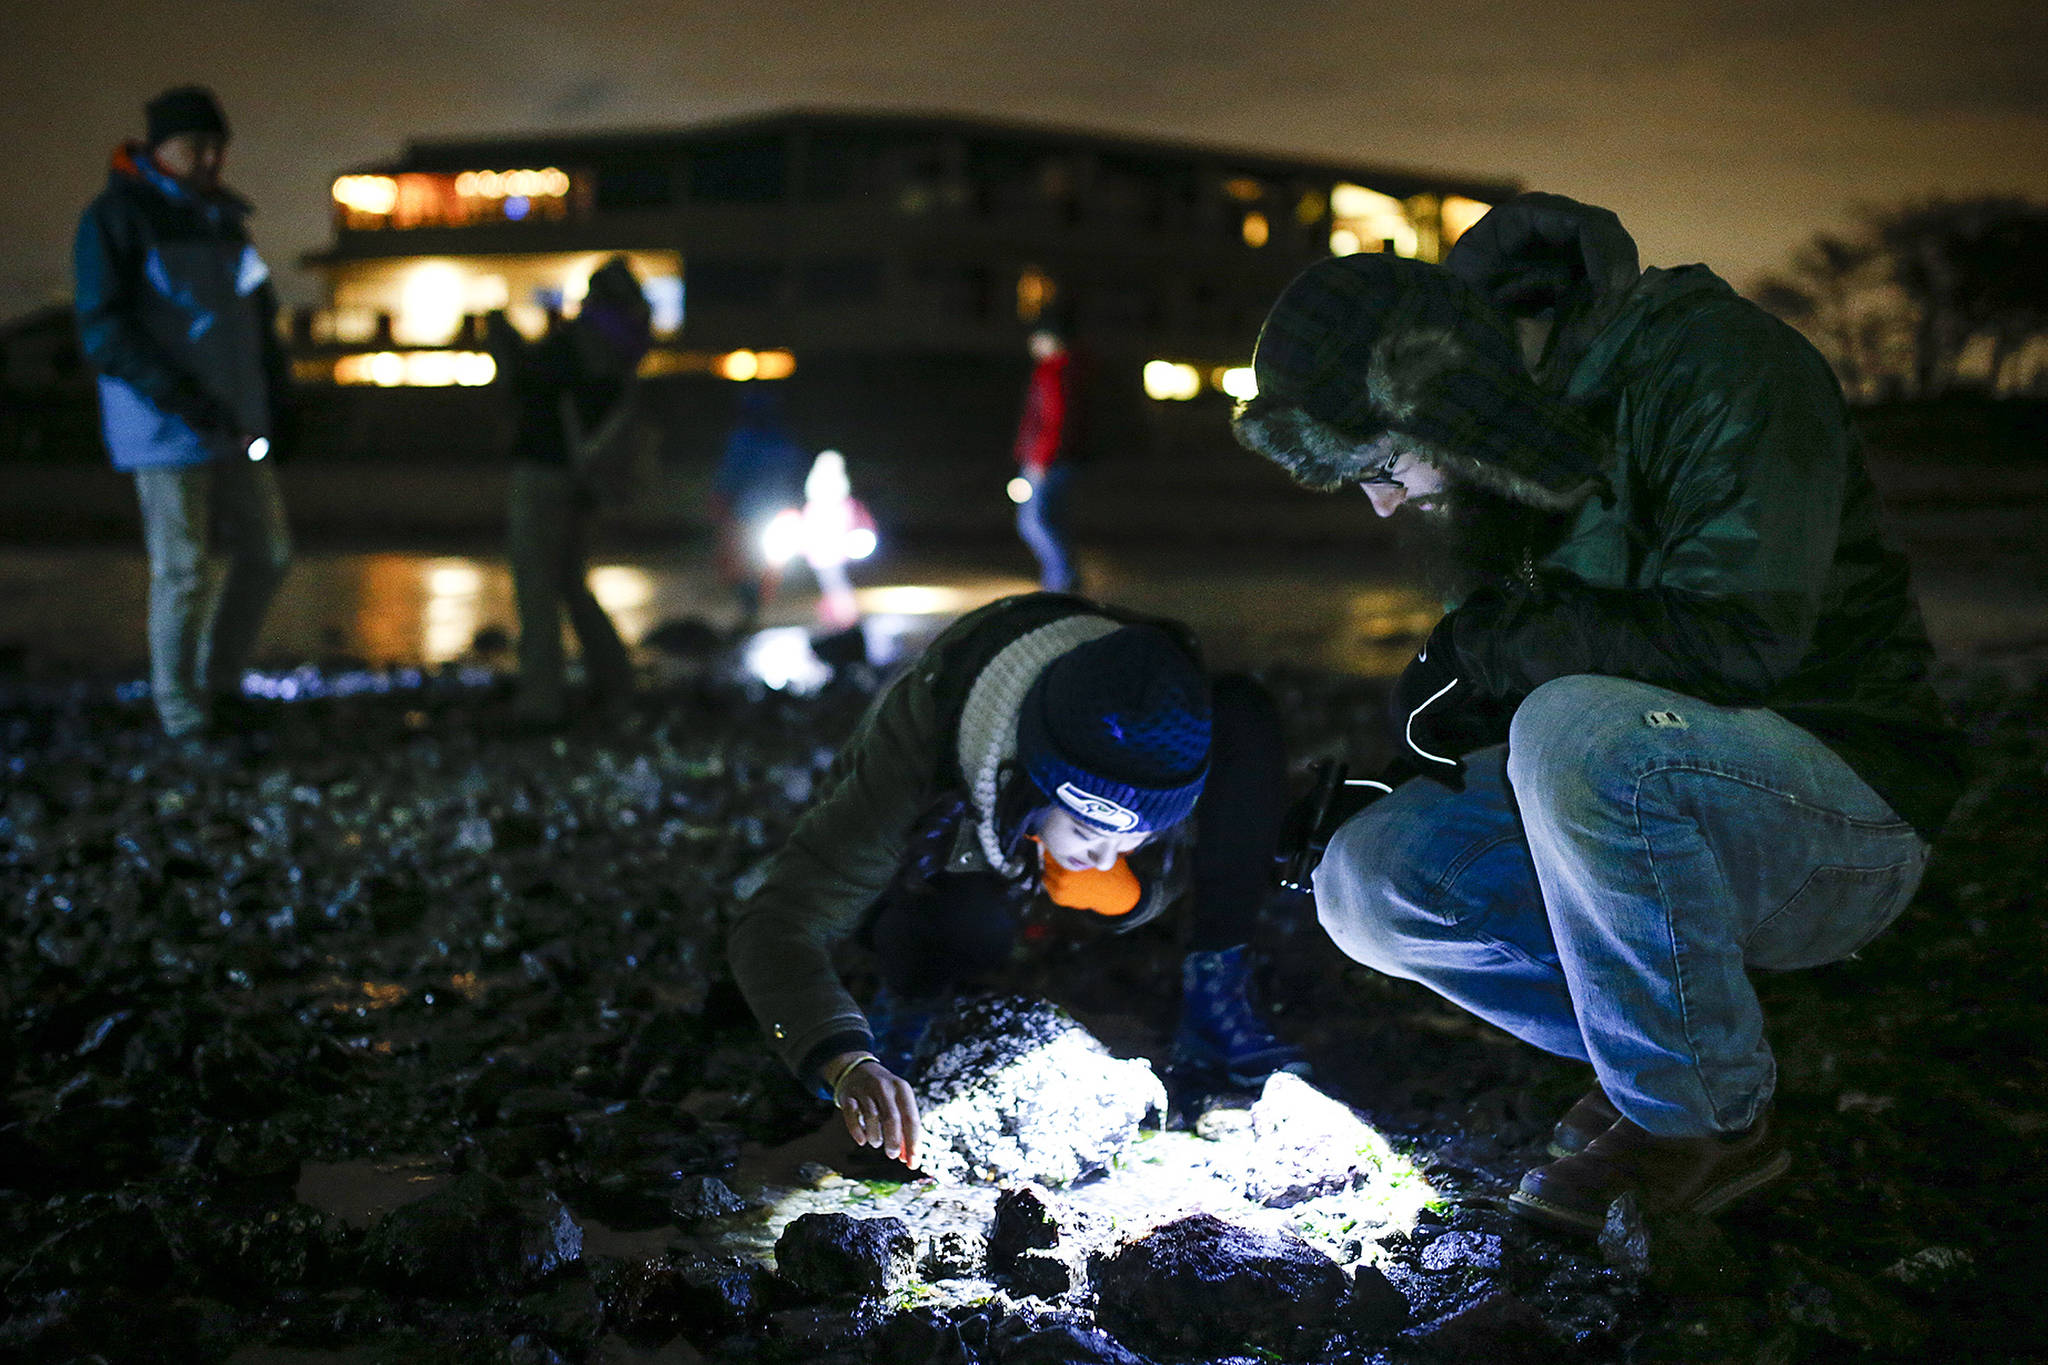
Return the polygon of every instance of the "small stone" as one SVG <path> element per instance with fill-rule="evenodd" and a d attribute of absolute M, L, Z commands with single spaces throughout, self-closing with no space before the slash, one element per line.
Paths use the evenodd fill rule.
<path fill-rule="evenodd" d="M 1455 1269 L 1490 1275 L 1502 1273 L 1505 1261 L 1505 1250 L 1502 1238 L 1488 1233 L 1451 1231 L 1438 1236 L 1423 1248 L 1420 1262 L 1425 1270 L 1440 1273 Z"/>
<path fill-rule="evenodd" d="M 925 1246 L 918 1259 L 918 1273 L 928 1281 L 937 1281 L 970 1277 L 981 1273 L 988 1260 L 988 1244 L 980 1234 L 966 1229 L 947 1229 L 936 1233 Z"/>
<path fill-rule="evenodd" d="M 1031 1248 L 1020 1252 L 1011 1259 L 1001 1277 L 1021 1296 L 1051 1299 L 1064 1296 L 1075 1288 L 1081 1277 L 1070 1258 L 1057 1249 Z"/>
<path fill-rule="evenodd" d="M 1344 1307 L 1344 1318 L 1353 1331 L 1368 1339 L 1387 1337 L 1406 1328 L 1412 1317 L 1407 1300 L 1378 1267 L 1361 1263 L 1353 1269 L 1351 1291 Z"/>
<path fill-rule="evenodd" d="M 363 1248 L 364 1263 L 373 1278 L 399 1291 L 437 1299 L 481 1297 L 526 1287 L 580 1258 L 583 1232 L 565 1208 L 551 1199 L 535 1210 L 521 1204 L 503 1183 L 484 1173 L 470 1171 L 422 1199 L 393 1209 L 371 1228 Z"/>
<path fill-rule="evenodd" d="M 749 1207 L 748 1203 L 716 1176 L 695 1176 L 681 1180 L 670 1200 L 670 1208 L 680 1225 L 685 1225 L 730 1216 L 743 1212 Z"/>
<path fill-rule="evenodd" d="M 776 1264 L 783 1279 L 802 1295 L 821 1298 L 844 1293 L 881 1294 L 909 1279 L 914 1267 L 916 1243 L 904 1222 L 897 1218 L 859 1219 L 836 1213 L 811 1213 L 800 1216 L 785 1227 L 775 1246 Z"/>
<path fill-rule="evenodd" d="M 1040 1188 L 1027 1185 L 1006 1189 L 998 1196 L 988 1238 L 988 1265 L 996 1274 L 1007 1273 L 1018 1255 L 1029 1249 L 1057 1247 L 1060 1240 L 1060 1226 L 1050 1204 L 1050 1196 Z"/>

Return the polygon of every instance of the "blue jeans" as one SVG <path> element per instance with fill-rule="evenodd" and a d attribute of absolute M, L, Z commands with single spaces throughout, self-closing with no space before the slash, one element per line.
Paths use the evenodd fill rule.
<path fill-rule="evenodd" d="M 1068 539 L 1066 503 L 1073 470 L 1063 463 L 1053 463 L 1039 476 L 1026 476 L 1031 485 L 1031 497 L 1018 506 L 1016 520 L 1019 534 L 1038 562 L 1040 569 L 1040 586 L 1045 591 L 1066 592 L 1075 589 L 1077 580 Z"/>
<path fill-rule="evenodd" d="M 1508 743 L 1469 754 L 1465 792 L 1454 793 L 1430 779 L 1411 780 L 1352 819 L 1335 836 L 1314 878 L 1319 920 L 1346 955 L 1388 974 L 1416 981 L 1533 1045 L 1592 1064 L 1603 1089 L 1624 1115 L 1655 1135 L 1679 1137 L 1747 1129 L 1774 1091 L 1775 1069 L 1748 969 L 1791 970 L 1847 958 L 1877 935 L 1910 901 L 1926 864 L 1928 845 L 1828 747 L 1772 711 L 1711 706 L 1688 696 L 1629 680 L 1575 675 L 1541 685 L 1515 712 Z"/>
<path fill-rule="evenodd" d="M 240 695 L 242 676 L 268 608 L 289 567 L 293 548 L 274 463 L 255 463 L 239 456 L 206 464 L 146 466 L 134 471 L 151 574 L 148 613 L 152 698 L 165 731 L 173 737 L 196 733 L 208 724 L 214 694 Z"/>

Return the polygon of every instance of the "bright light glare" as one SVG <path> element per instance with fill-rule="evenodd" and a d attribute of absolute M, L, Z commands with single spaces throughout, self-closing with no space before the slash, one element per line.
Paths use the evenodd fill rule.
<path fill-rule="evenodd" d="M 743 650 L 743 668 L 770 688 L 801 693 L 813 691 L 831 679 L 831 671 L 812 651 L 808 630 L 792 626 L 761 630 L 750 636 Z"/>
<path fill-rule="evenodd" d="M 480 591 L 483 581 L 481 570 L 472 562 L 462 559 L 440 559 L 428 562 L 425 573 L 427 588 L 432 595 L 443 597 L 472 595 Z"/>
<path fill-rule="evenodd" d="M 847 557 L 854 560 L 863 560 L 869 558 L 878 547 L 878 537 L 872 529 L 857 526 L 847 533 L 845 545 Z"/>
<path fill-rule="evenodd" d="M 780 567 L 790 563 L 802 549 L 804 538 L 804 526 L 801 511 L 786 507 L 772 518 L 762 532 L 761 547 L 764 558 L 770 566 Z"/>
<path fill-rule="evenodd" d="M 404 382 L 406 367 L 404 358 L 394 352 L 378 352 L 371 356 L 368 365 L 368 375 L 371 382 L 380 387 L 396 387 Z"/>
<path fill-rule="evenodd" d="M 397 181 L 391 177 L 372 175 L 351 175 L 338 178 L 332 186 L 332 198 L 344 207 L 357 212 L 374 215 L 385 215 L 391 213 L 395 207 L 398 195 Z"/>
<path fill-rule="evenodd" d="M 1030 501 L 1033 495 L 1032 483 L 1023 476 L 1012 477 L 1006 486 L 1007 495 L 1012 502 L 1020 506 Z"/>
<path fill-rule="evenodd" d="M 340 357 L 333 363 L 333 381 L 339 385 L 358 385 L 432 387 L 454 385 L 474 387 L 490 384 L 496 377 L 496 363 L 487 352 L 434 351 L 422 351 L 365 353 Z"/>
<path fill-rule="evenodd" d="M 1143 385 L 1148 396 L 1158 401 L 1185 401 L 1198 396 L 1201 386 L 1200 374 L 1193 366 L 1165 360 L 1151 360 L 1143 368 Z"/>
<path fill-rule="evenodd" d="M 450 341 L 462 324 L 465 296 L 465 276 L 461 268 L 448 261 L 428 261 L 415 266 L 406 276 L 399 290 L 399 306 L 392 322 L 393 339 L 406 344 L 434 346 Z"/>
<path fill-rule="evenodd" d="M 259 462 L 265 459 L 270 452 L 271 443 L 267 437 L 258 436 L 251 439 L 246 449 L 247 456 L 253 462 Z"/>
<path fill-rule="evenodd" d="M 725 379 L 744 382 L 756 378 L 759 372 L 759 358 L 753 351 L 741 349 L 728 353 L 718 359 L 716 363 L 717 373 Z"/>
<path fill-rule="evenodd" d="M 795 369 L 795 358 L 791 352 L 784 350 L 771 350 L 755 353 L 755 378 L 762 380 L 779 380 L 789 377 Z"/>
<path fill-rule="evenodd" d="M 1255 248 L 1263 247 L 1270 240 L 1270 222 L 1263 213 L 1254 211 L 1245 214 L 1241 227 L 1242 237 L 1246 245 Z"/>
<path fill-rule="evenodd" d="M 1254 370 L 1249 366 L 1224 368 L 1217 380 L 1216 386 L 1227 395 L 1240 401 L 1247 401 L 1257 395 L 1257 387 Z"/>
<path fill-rule="evenodd" d="M 1414 257 L 1420 249 L 1420 236 L 1401 200 L 1357 184 L 1341 183 L 1332 188 L 1330 200 L 1332 214 L 1340 229 L 1349 229 L 1362 250 L 1369 244 L 1391 243 L 1393 252 L 1404 257 Z M 1337 249 L 1336 235 L 1332 233 L 1333 254 L 1351 254 Z"/>
<path fill-rule="evenodd" d="M 1329 242 L 1330 251 L 1333 256 L 1345 256 L 1359 253 L 1363 248 L 1363 244 L 1357 233 L 1348 228 L 1338 227 L 1331 232 Z"/>

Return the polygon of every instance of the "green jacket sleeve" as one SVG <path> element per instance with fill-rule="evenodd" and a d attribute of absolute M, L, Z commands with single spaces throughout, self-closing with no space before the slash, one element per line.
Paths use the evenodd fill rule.
<path fill-rule="evenodd" d="M 1460 664 L 1481 696 L 1515 699 L 1552 678 L 1583 672 L 1626 677 L 1682 691 L 1718 704 L 1758 704 L 1790 677 L 1808 653 L 1836 549 L 1852 438 L 1836 387 L 1818 357 L 1779 324 L 1736 300 L 1690 321 L 1625 382 L 1615 472 L 1638 503 L 1638 562 L 1630 582 L 1593 583 L 1565 569 L 1540 569 L 1534 582 L 1481 591 L 1451 613 L 1451 638 Z"/>
<path fill-rule="evenodd" d="M 821 797 L 801 818 L 755 895 L 741 906 L 729 935 L 728 955 L 738 986 L 778 1053 L 794 1071 L 813 1048 L 838 1033 L 868 1033 L 865 1017 L 839 980 L 832 961 L 832 949 L 856 930 L 863 914 L 897 874 L 917 820 L 937 796 L 939 729 L 930 678 L 920 669 L 901 675 L 872 705 L 834 762 Z"/>

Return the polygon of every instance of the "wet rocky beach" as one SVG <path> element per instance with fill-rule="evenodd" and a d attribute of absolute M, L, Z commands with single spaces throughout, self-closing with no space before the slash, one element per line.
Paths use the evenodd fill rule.
<path fill-rule="evenodd" d="M 1315 1064 L 1313 1080 L 1239 1093 L 1165 1067 L 1179 976 L 1173 916 L 1118 939 L 1028 933 L 1009 996 L 961 1025 L 978 1076 L 1063 1046 L 1060 1076 L 1137 1086 L 1103 1135 L 1052 1158 L 1009 1117 L 966 1109 L 958 1158 L 922 1175 L 850 1146 L 832 1113 L 768 1056 L 723 967 L 723 926 L 797 816 L 879 678 L 855 666 L 810 696 L 772 691 L 712 657 L 555 736 L 510 731 L 502 680 L 482 667 L 273 675 L 221 744 L 190 753 L 162 743 L 137 687 L 105 676 L 0 680 L 0 905 L 6 906 L 0 1111 L 0 1358 L 28 1361 L 589 1362 L 1537 1361 L 2026 1361 L 2046 1356 L 2047 973 L 2040 883 L 2048 860 L 2048 685 L 2012 669 L 1952 669 L 1942 684 L 1980 765 L 1914 907 L 1855 960 L 1764 982 L 1794 1173 L 1714 1222 L 1649 1220 L 1619 1205 L 1597 1243 L 1527 1229 L 1498 1205 L 1589 1077 L 1337 954 L 1302 901 L 1278 896 L 1258 920 L 1266 993 Z M 1296 756 L 1377 760 L 1383 683 L 1270 669 Z M 972 1133 L 1004 1133 L 1017 1157 L 978 1167 Z"/>

